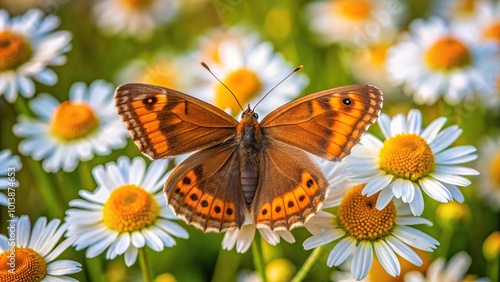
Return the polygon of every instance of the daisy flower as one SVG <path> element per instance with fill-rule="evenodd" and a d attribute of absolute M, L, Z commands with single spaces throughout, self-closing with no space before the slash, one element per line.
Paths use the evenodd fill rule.
<path fill-rule="evenodd" d="M 178 90 L 184 92 L 193 81 L 192 75 L 192 71 L 181 71 L 184 70 L 190 70 L 194 68 L 200 68 L 199 61 L 195 61 L 183 55 L 179 55 L 171 53 L 161 53 L 155 55 L 148 59 L 136 59 L 127 64 L 119 73 L 117 77 L 119 84 L 135 82 L 157 85 Z"/>
<path fill-rule="evenodd" d="M 148 39 L 156 28 L 162 24 L 169 22 L 176 16 L 179 8 L 179 0 L 96 0 L 96 3 L 92 11 L 97 25 L 107 33 L 112 34 L 122 34 L 126 36 L 134 36 L 139 39 Z"/>
<path fill-rule="evenodd" d="M 19 156 L 14 156 L 10 150 L 6 149 L 1 151 L 0 152 L 0 190 L 6 190 L 8 196 L 8 192 L 9 188 L 15 188 L 20 184 L 16 181 L 11 181 L 16 179 L 15 175 L 22 166 Z M 7 206 L 9 205 L 8 197 L 4 194 L 0 192 L 0 205 Z"/>
<path fill-rule="evenodd" d="M 120 157 L 116 163 L 112 162 L 93 168 L 92 173 L 98 185 L 92 193 L 82 189 L 79 194 L 83 199 L 72 200 L 69 204 L 72 208 L 66 211 L 66 220 L 69 224 L 67 235 L 71 238 L 78 237 L 74 245 L 78 251 L 88 247 L 85 256 L 92 258 L 106 251 L 106 258 L 111 260 L 120 255 L 124 254 L 126 266 L 131 266 L 136 260 L 139 249 L 147 246 L 158 253 L 166 247 L 173 247 L 176 243 L 173 237 L 188 238 L 188 233 L 179 225 L 171 220 L 178 220 L 166 203 L 162 189 L 167 176 L 168 160 L 160 160 L 153 162 L 147 169 L 144 159 L 137 157 L 130 161 L 127 157 Z"/>
<path fill-rule="evenodd" d="M 465 252 L 459 252 L 449 259 L 448 263 L 446 263 L 444 258 L 438 258 L 431 263 L 428 268 L 425 275 L 421 272 L 415 271 L 410 272 L 405 275 L 404 281 L 411 282 L 439 282 L 443 281 L 452 282 L 469 281 L 486 282 L 490 280 L 484 278 L 476 279 L 470 277 L 466 277 L 466 274 L 472 262 L 471 257 Z"/>
<path fill-rule="evenodd" d="M 81 264 L 71 260 L 54 260 L 60 255 L 74 242 L 74 238 L 69 238 L 58 244 L 64 233 L 68 227 L 66 223 L 62 224 L 59 219 L 55 219 L 48 222 L 45 217 L 39 217 L 31 231 L 31 224 L 28 216 L 25 215 L 8 221 L 8 237 L 0 233 L 0 281 L 27 281 L 26 278 L 29 277 L 29 281 L 42 281 L 46 282 L 67 281 L 78 281 L 65 275 L 77 273 L 81 271 Z"/>
<path fill-rule="evenodd" d="M 495 138 L 490 138 L 481 144 L 479 152 L 479 160 L 477 166 L 480 173 L 479 184 L 477 187 L 479 194 L 484 201 L 493 209 L 497 211 L 500 210 L 500 137 Z"/>
<path fill-rule="evenodd" d="M 308 250 L 333 242 L 336 244 L 328 256 L 327 265 L 331 267 L 342 265 L 350 256 L 351 266 L 351 273 L 355 280 L 365 279 L 372 265 L 374 254 L 387 273 L 394 277 L 400 275 L 401 267 L 396 254 L 417 266 L 421 265 L 423 261 L 411 247 L 427 251 L 431 251 L 436 248 L 439 243 L 433 238 L 409 225 L 425 224 L 432 225 L 428 220 L 412 216 L 408 206 L 400 201 L 392 201 L 379 211 L 375 206 L 380 193 L 369 196 L 362 195 L 362 191 L 365 185 L 361 184 L 348 188 L 344 196 L 340 195 L 342 199 L 335 216 L 333 216 L 331 226 L 305 240 L 303 244 L 304 248 Z M 331 207 L 325 204 L 325 208 Z"/>
<path fill-rule="evenodd" d="M 473 19 L 468 21 L 459 22 L 461 28 L 466 36 L 470 36 L 471 40 L 475 40 L 479 41 L 488 42 L 495 44 L 500 48 L 500 3 L 496 2 L 488 1 L 481 1 L 477 3 Z"/>
<path fill-rule="evenodd" d="M 330 0 L 313 2 L 306 7 L 306 12 L 309 20 L 310 28 L 313 32 L 317 33 L 320 41 L 327 43 L 344 42 L 362 46 L 373 38 L 378 37 L 388 31 L 395 31 L 405 17 L 406 11 L 406 7 L 400 2 L 381 0 Z"/>
<path fill-rule="evenodd" d="M 100 81 L 95 81 L 87 87 L 84 83 L 74 83 L 69 92 L 69 100 L 61 103 L 48 94 L 41 94 L 30 102 L 30 106 L 38 119 L 34 120 L 23 116 L 19 116 L 18 123 L 14 125 L 13 131 L 17 136 L 27 138 L 19 143 L 19 151 L 26 155 L 30 155 L 36 160 L 43 160 L 43 169 L 48 172 L 56 172 L 62 169 L 68 172 L 75 169 L 79 161 L 86 161 L 92 159 L 94 155 L 109 155 L 112 149 L 123 148 L 126 144 L 126 139 L 129 135 L 117 114 L 114 104 L 114 87 L 110 84 Z"/>
<path fill-rule="evenodd" d="M 64 64 L 66 61 L 64 54 L 70 50 L 71 33 L 67 31 L 53 31 L 60 25 L 60 20 L 55 16 L 51 15 L 44 17 L 42 12 L 38 10 L 30 10 L 23 15 L 9 19 L 8 13 L 4 10 L 0 10 L 0 95 L 3 95 L 8 102 L 13 103 L 17 98 L 18 93 L 21 93 L 24 97 L 29 98 L 33 96 L 35 92 L 35 86 L 33 79 L 40 83 L 47 85 L 54 85 L 58 79 L 56 73 L 47 66 L 55 66 Z"/>
<path fill-rule="evenodd" d="M 470 42 L 463 32 L 447 24 L 440 18 L 435 17 L 425 21 L 419 19 L 410 23 L 410 35 L 393 47 L 388 51 L 387 68 L 392 80 L 397 84 L 404 85 L 405 92 L 412 93 L 416 104 L 433 104 L 442 96 L 448 104 L 456 104 L 477 94 L 488 95 L 494 92 L 494 81 L 490 75 L 498 73 L 499 64 L 492 63 L 495 59 L 496 47 L 490 44 L 482 44 L 478 42 Z"/>
<path fill-rule="evenodd" d="M 236 96 L 244 109 L 248 103 L 254 107 L 258 101 L 281 80 L 293 71 L 293 67 L 287 64 L 281 55 L 274 52 L 272 45 L 268 42 L 258 42 L 254 39 L 254 35 L 248 35 L 249 37 L 236 40 L 231 38 L 223 41 L 215 38 L 214 43 L 218 48 L 207 50 L 201 50 L 199 54 L 193 56 L 199 57 L 207 52 L 213 55 L 203 59 L 215 74 Z M 228 90 L 215 79 L 204 69 L 199 67 L 195 78 L 197 85 L 189 92 L 194 94 L 199 98 L 217 106 L 229 112 L 234 116 L 242 111 Z M 302 74 L 296 74 L 291 78 L 286 80 L 267 97 L 265 102 L 258 105 L 257 112 L 264 115 L 275 109 L 277 105 L 281 105 L 298 96 L 307 83 L 307 77 Z"/>
<path fill-rule="evenodd" d="M 424 202 L 421 190 L 434 199 L 440 202 L 448 202 L 454 199 L 462 203 L 465 198 L 457 186 L 467 186 L 472 182 L 461 175 L 477 175 L 478 171 L 459 165 L 477 159 L 476 148 L 472 146 L 458 146 L 446 149 L 461 136 L 462 130 L 455 125 L 441 130 L 447 119 L 442 117 L 435 120 L 423 130 L 421 112 L 417 110 L 410 110 L 407 118 L 401 114 L 396 115 L 392 120 L 385 114 L 381 114 L 378 120 L 379 126 L 385 138 L 383 142 L 372 135 L 366 134 L 362 137 L 361 144 L 354 148 L 349 158 L 350 178 L 354 179 L 361 183 L 367 183 L 361 194 L 369 197 L 381 191 L 376 203 L 377 209 L 382 209 L 390 202 L 393 197 L 400 198 L 404 203 L 409 203 L 412 213 L 417 216 L 421 215 L 424 207 Z"/>

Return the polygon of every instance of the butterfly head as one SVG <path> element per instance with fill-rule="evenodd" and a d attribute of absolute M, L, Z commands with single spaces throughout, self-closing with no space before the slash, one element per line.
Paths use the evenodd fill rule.
<path fill-rule="evenodd" d="M 258 120 L 258 115 L 248 104 L 248 108 L 242 113 L 240 122 L 239 123 L 237 131 L 237 139 L 242 142 L 243 146 L 246 147 L 246 145 L 252 146 L 252 147 L 260 145 L 261 136 L 260 127 Z"/>

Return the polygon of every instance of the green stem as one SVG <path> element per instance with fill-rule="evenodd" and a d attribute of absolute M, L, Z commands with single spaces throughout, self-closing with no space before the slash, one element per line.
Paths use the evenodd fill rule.
<path fill-rule="evenodd" d="M 497 256 L 497 258 L 491 261 L 488 261 L 486 267 L 487 272 L 486 272 L 491 281 L 499 281 L 499 272 L 500 264 L 500 260 Z"/>
<path fill-rule="evenodd" d="M 304 280 L 311 269 L 317 261 L 321 255 L 323 247 L 319 246 L 313 251 L 299 270 L 296 275 L 292 278 L 291 282 L 299 282 Z"/>
<path fill-rule="evenodd" d="M 144 248 L 139 248 L 138 253 L 139 257 L 139 261 L 143 279 L 144 282 L 150 282 L 152 281 L 152 277 L 151 268 L 149 262 L 147 258 L 146 249 Z"/>
<path fill-rule="evenodd" d="M 95 185 L 92 174 L 91 173 L 91 169 L 89 166 L 88 162 L 81 162 L 78 166 L 78 170 L 80 178 L 81 185 L 83 189 L 90 191 L 94 191 Z"/>
<path fill-rule="evenodd" d="M 447 257 L 448 257 L 448 253 L 450 245 L 453 235 L 453 230 L 452 226 L 444 225 L 442 230 L 441 235 L 439 242 L 440 242 L 439 250 L 440 256 Z"/>
<path fill-rule="evenodd" d="M 59 193 L 54 188 L 53 184 L 49 178 L 47 173 L 41 168 L 41 163 L 32 159 L 28 157 L 28 164 L 33 175 L 36 180 L 37 185 L 40 193 L 45 207 L 51 207 L 46 209 L 47 215 L 51 218 L 60 218 L 64 217 L 64 211 L 63 207 L 58 200 Z M 28 185 L 26 184 L 20 183 L 20 185 Z"/>
<path fill-rule="evenodd" d="M 218 255 L 215 267 L 213 276 L 211 281 L 230 281 L 235 280 L 235 274 L 237 270 L 240 261 L 241 255 L 226 251 L 221 250 Z"/>
<path fill-rule="evenodd" d="M 89 281 L 94 281 L 99 282 L 104 281 L 103 271 L 102 266 L 103 265 L 102 260 L 100 256 L 91 259 L 89 258 L 86 259 L 86 270 L 89 276 Z"/>
<path fill-rule="evenodd" d="M 262 251 L 260 239 L 260 234 L 257 229 L 254 239 L 252 243 L 252 252 L 254 264 L 257 272 L 261 278 L 262 282 L 266 282 L 267 281 L 265 273 L 265 266 Z"/>

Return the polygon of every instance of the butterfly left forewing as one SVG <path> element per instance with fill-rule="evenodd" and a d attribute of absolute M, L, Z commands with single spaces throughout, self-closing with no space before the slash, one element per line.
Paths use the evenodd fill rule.
<path fill-rule="evenodd" d="M 288 144 L 329 160 L 338 161 L 348 155 L 354 145 L 358 143 L 362 135 L 378 116 L 382 107 L 383 96 L 381 91 L 373 85 L 349 85 L 330 89 L 302 97 L 282 106 L 265 117 L 261 123 L 263 135 L 270 140 L 278 141 Z"/>
<path fill-rule="evenodd" d="M 303 151 L 277 141 L 268 143 L 262 154 L 260 166 L 260 174 L 254 200 L 251 206 L 251 211 L 253 215 L 255 224 L 260 228 L 268 228 L 275 231 L 282 230 L 290 230 L 297 226 L 303 225 L 308 219 L 318 212 L 325 198 L 328 187 L 328 183 L 321 170 L 313 160 Z"/>
<path fill-rule="evenodd" d="M 175 168 L 165 183 L 164 191 L 170 206 L 179 217 L 189 224 L 205 232 L 221 232 L 233 228 L 240 228 L 245 220 L 246 207 L 243 197 L 240 180 L 240 171 L 238 147 L 235 143 L 218 145 L 205 149 L 190 156 Z"/>
<path fill-rule="evenodd" d="M 115 92 L 115 102 L 118 113 L 122 119 L 130 133 L 132 138 L 143 154 L 152 159 L 174 156 L 206 148 L 215 144 L 222 143 L 234 136 L 238 122 L 232 117 L 220 109 L 214 106 L 188 95 L 172 89 L 152 85 L 136 83 L 130 83 L 119 86 Z"/>

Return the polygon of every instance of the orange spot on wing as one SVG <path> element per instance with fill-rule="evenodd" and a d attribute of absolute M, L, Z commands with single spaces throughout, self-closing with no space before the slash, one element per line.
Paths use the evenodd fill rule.
<path fill-rule="evenodd" d="M 271 208 L 272 208 L 270 204 L 269 203 L 265 203 L 261 208 L 257 216 L 257 222 L 266 221 L 271 220 L 272 216 L 272 212 Z"/>
<path fill-rule="evenodd" d="M 288 215 L 290 215 L 295 214 L 300 212 L 300 207 L 297 202 L 294 191 L 298 189 L 302 189 L 299 187 L 301 186 L 297 187 L 293 190 L 287 193 L 283 196 L 283 200 L 287 216 Z"/>
<path fill-rule="evenodd" d="M 319 186 L 309 173 L 305 172 L 303 172 L 301 176 L 301 183 L 300 185 L 307 194 L 308 196 L 312 196 L 319 190 Z"/>
<path fill-rule="evenodd" d="M 282 197 L 280 197 L 273 200 L 271 205 L 272 207 L 272 220 L 278 220 L 286 217 L 285 209 Z"/>

